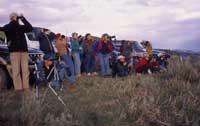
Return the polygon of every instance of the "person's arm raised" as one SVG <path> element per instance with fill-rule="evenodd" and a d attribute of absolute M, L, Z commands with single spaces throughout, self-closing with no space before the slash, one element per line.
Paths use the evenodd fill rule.
<path fill-rule="evenodd" d="M 25 25 L 22 25 L 22 28 L 25 33 L 30 32 L 34 29 L 33 28 L 32 25 L 28 22 L 24 16 L 23 15 L 19 17 L 23 23 Z"/>

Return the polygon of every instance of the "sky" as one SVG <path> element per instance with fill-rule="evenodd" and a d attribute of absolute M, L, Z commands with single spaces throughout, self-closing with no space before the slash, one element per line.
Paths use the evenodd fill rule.
<path fill-rule="evenodd" d="M 83 35 L 90 33 L 96 36 L 100 36 L 104 33 L 108 33 L 111 35 L 116 35 L 117 39 L 134 40 L 138 41 L 147 40 L 151 41 L 154 48 L 177 49 L 182 49 L 200 51 L 200 0 L 0 0 L 0 26 L 6 25 L 9 21 L 8 15 L 12 12 L 22 13 L 29 21 L 34 26 L 48 28 L 57 33 L 59 32 L 69 36 L 73 31 Z"/>

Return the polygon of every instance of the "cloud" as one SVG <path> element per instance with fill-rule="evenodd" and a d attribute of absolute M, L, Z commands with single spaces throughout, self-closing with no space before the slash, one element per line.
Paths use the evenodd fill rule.
<path fill-rule="evenodd" d="M 14 11 L 18 12 L 22 12 L 30 21 L 34 26 L 38 26 L 45 27 L 49 28 L 56 32 L 61 32 L 70 35 L 72 34 L 70 33 L 75 31 L 81 34 L 90 33 L 100 36 L 101 34 L 106 32 L 116 36 L 120 39 L 131 39 L 140 41 L 144 39 L 152 41 L 154 47 L 163 48 L 186 48 L 191 42 L 195 49 L 200 49 L 200 45 L 195 41 L 199 41 L 200 27 L 200 12 L 200 5 L 198 4 L 199 0 L 164 0 L 117 0 L 72 0 L 74 1 L 68 0 L 64 1 L 60 0 L 2 0 L 0 6 L 0 26 L 8 22 L 8 16 L 10 12 Z M 192 46 L 188 46 L 188 49 L 192 49 Z"/>

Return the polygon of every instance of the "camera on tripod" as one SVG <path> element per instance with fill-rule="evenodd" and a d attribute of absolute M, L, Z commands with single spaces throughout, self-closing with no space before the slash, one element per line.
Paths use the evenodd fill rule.
<path fill-rule="evenodd" d="M 58 54 L 47 54 L 43 57 L 43 61 L 35 63 L 35 70 L 36 81 L 37 79 L 38 83 L 40 82 L 45 83 L 47 82 L 56 81 L 60 83 L 72 74 L 69 67 L 64 61 L 60 60 L 60 58 Z"/>
<path fill-rule="evenodd" d="M 71 72 L 69 67 L 68 67 L 64 61 L 60 60 L 60 59 L 59 55 L 55 54 L 46 54 L 41 62 L 35 62 L 35 73 L 34 71 L 36 78 L 36 96 L 39 97 L 39 87 L 42 85 L 47 85 L 52 92 L 57 96 L 59 101 L 61 101 L 61 102 L 64 106 L 65 104 L 61 98 L 58 95 L 55 90 L 56 89 L 62 89 L 63 85 L 63 80 L 66 80 L 70 75 L 71 77 Z"/>

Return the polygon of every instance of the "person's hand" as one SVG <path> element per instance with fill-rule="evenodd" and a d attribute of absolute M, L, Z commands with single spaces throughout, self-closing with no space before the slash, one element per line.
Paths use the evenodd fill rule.
<path fill-rule="evenodd" d="M 24 18 L 23 14 L 22 13 L 20 14 L 19 14 L 18 18 L 21 18 L 19 19 Z"/>
<path fill-rule="evenodd" d="M 24 16 L 21 12 L 20 17 L 24 17 Z"/>
<path fill-rule="evenodd" d="M 48 35 L 50 34 L 50 31 L 45 31 L 45 34 Z"/>
<path fill-rule="evenodd" d="M 132 66 L 131 62 L 130 64 L 129 62 L 128 67 L 131 68 Z"/>
<path fill-rule="evenodd" d="M 18 22 L 19 20 L 23 21 L 21 20 L 25 19 L 23 15 L 24 14 L 20 14 L 17 18 Z M 19 23 L 20 23 L 20 22 L 19 21 Z M 22 22 L 22 24 L 23 24 L 23 23 Z"/>

